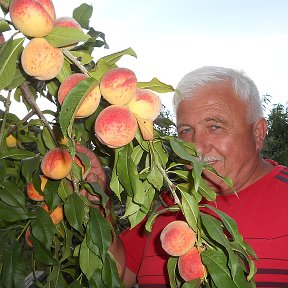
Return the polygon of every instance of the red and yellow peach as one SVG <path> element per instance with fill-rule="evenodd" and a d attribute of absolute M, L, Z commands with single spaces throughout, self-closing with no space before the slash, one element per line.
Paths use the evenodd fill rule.
<path fill-rule="evenodd" d="M 55 48 L 51 45 L 43 38 L 32 38 L 24 49 L 21 56 L 21 60 L 22 66 L 25 72 L 29 75 L 39 80 L 48 80 L 52 79 L 58 75 L 62 68 L 64 62 L 64 58 L 63 54 L 59 48 Z"/>
<path fill-rule="evenodd" d="M 96 86 L 86 97 L 80 106 L 76 113 L 75 117 L 78 118 L 82 118 L 87 117 L 94 113 L 98 107 L 101 99 L 101 94 L 99 88 L 99 86 Z M 63 103 L 65 98 L 68 94 L 70 90 L 80 82 L 80 81 L 88 78 L 88 76 L 82 73 L 76 73 L 67 77 L 61 84 L 58 91 L 58 100 L 61 106 Z"/>
<path fill-rule="evenodd" d="M 25 35 L 31 37 L 43 37 L 49 34 L 52 30 L 54 26 L 55 16 L 55 11 L 54 6 L 51 0 L 12 0 L 9 7 L 10 16 L 13 23 L 17 29 L 21 31 Z"/>
<path fill-rule="evenodd" d="M 123 106 L 115 105 L 111 105 L 102 110 L 99 114 L 95 122 L 94 130 L 97 137 L 101 142 L 109 147 L 114 148 L 120 147 L 125 145 L 132 141 L 136 134 L 138 127 L 136 119 L 127 107 Z"/>
<path fill-rule="evenodd" d="M 112 69 L 105 73 L 101 79 L 100 84 L 100 90 L 102 95 L 110 104 L 121 105 L 125 105 L 129 103 L 136 94 L 137 84 L 137 79 L 135 73 L 129 69 L 125 68 L 121 68 L 117 67 Z"/>

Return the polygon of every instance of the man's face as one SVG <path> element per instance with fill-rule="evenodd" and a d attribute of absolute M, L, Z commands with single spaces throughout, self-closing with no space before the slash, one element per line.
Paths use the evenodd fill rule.
<path fill-rule="evenodd" d="M 258 150 L 259 148 L 256 140 L 254 124 L 248 124 L 246 106 L 241 100 L 235 97 L 231 86 L 216 83 L 203 88 L 198 89 L 194 97 L 183 100 L 179 105 L 176 113 L 178 134 L 179 138 L 185 141 L 195 143 L 198 150 L 206 162 L 215 168 L 220 175 L 228 177 L 233 181 L 234 188 L 239 191 L 247 186 L 253 178 L 253 174 L 257 166 L 259 159 Z M 205 171 L 204 176 L 209 186 L 213 188 L 215 192 L 228 193 L 232 192 L 224 182 L 212 173 Z"/>

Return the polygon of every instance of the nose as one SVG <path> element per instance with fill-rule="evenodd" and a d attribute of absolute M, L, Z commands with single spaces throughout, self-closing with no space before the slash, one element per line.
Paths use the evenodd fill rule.
<path fill-rule="evenodd" d="M 208 136 L 207 133 L 199 131 L 194 131 L 194 134 L 192 138 L 192 142 L 194 143 L 196 147 L 198 152 L 202 155 L 204 155 L 208 153 L 211 149 L 211 142 L 209 138 L 209 134 Z"/>

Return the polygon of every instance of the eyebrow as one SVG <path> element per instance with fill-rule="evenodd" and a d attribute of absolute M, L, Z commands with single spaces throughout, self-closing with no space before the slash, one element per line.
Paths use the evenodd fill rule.
<path fill-rule="evenodd" d="M 203 122 L 208 122 L 212 121 L 218 123 L 222 123 L 224 124 L 228 122 L 227 120 L 222 117 L 216 116 L 208 116 L 210 117 L 206 117 Z"/>

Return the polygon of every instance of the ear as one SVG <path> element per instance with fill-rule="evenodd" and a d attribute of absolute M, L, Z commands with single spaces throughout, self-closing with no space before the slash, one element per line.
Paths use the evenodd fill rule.
<path fill-rule="evenodd" d="M 267 121 L 263 118 L 259 118 L 253 125 L 253 132 L 255 140 L 256 148 L 259 151 L 261 151 L 263 147 L 266 134 L 268 128 Z"/>

